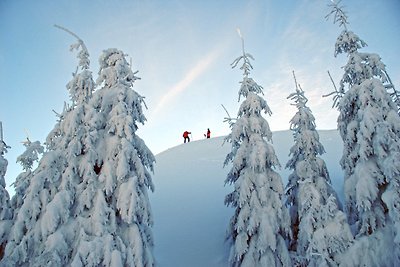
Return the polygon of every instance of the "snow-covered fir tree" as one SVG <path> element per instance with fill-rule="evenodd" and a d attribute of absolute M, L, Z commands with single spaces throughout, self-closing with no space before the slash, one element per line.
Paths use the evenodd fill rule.
<path fill-rule="evenodd" d="M 5 246 L 11 225 L 12 219 L 12 209 L 10 205 L 10 199 L 7 189 L 6 191 L 5 175 L 7 170 L 8 162 L 5 158 L 4 155 L 10 147 L 5 143 L 3 139 L 3 135 L 2 122 L 0 122 L 0 202 L 1 200 L 0 207 L 0 261 L 3 256 Z"/>
<path fill-rule="evenodd" d="M 72 104 L 64 107 L 64 111 L 59 116 L 58 122 L 48 136 L 46 142 L 47 151 L 43 155 L 36 168 L 30 175 L 30 181 L 18 181 L 17 188 L 22 190 L 16 194 L 26 192 L 24 196 L 16 195 L 15 201 L 19 209 L 15 216 L 13 225 L 6 249 L 6 256 L 2 263 L 6 266 L 62 266 L 69 265 L 79 237 L 80 223 L 77 210 L 78 187 L 82 180 L 89 177 L 96 178 L 87 170 L 92 168 L 88 163 L 88 159 L 84 151 L 89 148 L 90 137 L 85 116 L 89 107 L 87 95 L 87 90 L 93 91 L 94 84 L 89 67 L 89 55 L 83 42 L 78 38 L 78 43 L 70 47 L 80 50 L 79 56 L 84 55 L 79 64 L 80 72 L 76 71 L 73 75 L 73 79 L 67 85 Z M 23 165 L 29 168 L 31 164 L 31 158 L 27 154 L 20 158 Z M 20 198 L 24 199 L 22 205 L 18 202 Z M 24 161 L 25 156 L 28 156 L 28 161 Z M 35 149 L 40 149 L 37 145 Z"/>
<path fill-rule="evenodd" d="M 327 168 L 323 159 L 318 156 L 325 153 L 324 146 L 320 143 L 314 117 L 310 109 L 306 104 L 308 100 L 295 77 L 296 90 L 288 96 L 297 108 L 297 112 L 290 122 L 290 129 L 292 130 L 295 143 L 290 150 L 291 157 L 285 167 L 294 171 L 289 177 L 286 189 L 287 198 L 286 203 L 290 210 L 293 237 L 290 242 L 290 248 L 295 266 L 339 266 L 341 259 L 341 254 L 349 245 L 353 238 L 345 214 L 338 209 L 336 194 L 332 188 Z"/>
<path fill-rule="evenodd" d="M 22 206 L 26 191 L 30 184 L 32 176 L 32 170 L 33 164 L 39 160 L 39 155 L 44 153 L 44 148 L 39 141 L 31 142 L 28 137 L 23 143 L 26 149 L 20 156 L 18 156 L 17 160 L 21 165 L 24 171 L 17 177 L 15 181 L 12 185 L 13 185 L 15 189 L 15 193 L 11 200 L 11 205 L 13 209 L 14 217 L 18 214 L 19 208 Z"/>
<path fill-rule="evenodd" d="M 224 183 L 234 184 L 234 191 L 226 196 L 225 203 L 235 208 L 235 212 L 228 229 L 228 239 L 231 245 L 230 260 L 231 266 L 255 267 L 260 266 L 292 266 L 285 238 L 290 235 L 290 220 L 288 211 L 283 202 L 284 189 L 281 178 L 274 169 L 280 165 L 271 142 L 272 136 L 268 123 L 261 113 L 271 114 L 271 110 L 264 99 L 258 94 L 262 94 L 262 87 L 255 82 L 249 75 L 252 68 L 250 60 L 254 58 L 243 50 L 243 54 L 232 63 L 233 69 L 242 61 L 243 78 L 239 92 L 239 102 L 241 97 L 245 98 L 240 107 L 235 122 L 231 124 L 231 132 L 226 138 L 232 145 L 232 151 L 226 156 L 225 165 L 232 163 L 232 167 Z"/>
<path fill-rule="evenodd" d="M 89 55 L 82 41 L 78 39 L 78 44 L 72 47 L 79 49 L 80 71 L 73 74 L 73 80 L 67 84 L 72 104 L 65 107 L 63 112 L 59 115 L 59 121 L 49 135 L 46 142 L 47 149 L 33 174 L 23 203 L 17 216 L 6 251 L 7 260 L 1 263 L 5 265 L 32 266 L 154 266 L 154 258 L 152 252 L 153 242 L 151 230 L 152 219 L 147 192 L 148 188 L 153 189 L 150 173 L 153 169 L 154 157 L 143 141 L 136 135 L 137 123 L 144 123 L 145 118 L 142 112 L 143 97 L 136 93 L 131 87 L 136 78 L 122 52 L 115 49 L 105 50 L 100 59 L 100 71 L 99 84 L 103 83 L 104 87 L 93 93 L 94 84 L 89 67 Z"/>
<path fill-rule="evenodd" d="M 99 61 L 100 69 L 97 83 L 104 85 L 93 94 L 89 102 L 92 109 L 87 115 L 91 129 L 90 136 L 92 144 L 92 150 L 85 151 L 88 156 L 88 164 L 93 167 L 91 174 L 95 174 L 95 179 L 84 179 L 79 186 L 78 191 L 80 196 L 77 207 L 81 223 L 79 242 L 76 247 L 77 252 L 73 257 L 72 262 L 73 266 L 95 266 L 99 265 L 112 266 L 154 266 L 155 262 L 153 254 L 153 240 L 151 228 L 153 221 L 148 195 L 148 190 L 154 190 L 150 173 L 153 169 L 155 158 L 142 139 L 136 133 L 139 123 L 143 124 L 146 120 L 142 109 L 144 98 L 132 89 L 133 83 L 138 79 L 132 71 L 122 51 L 115 49 L 110 49 L 103 51 Z"/>
<path fill-rule="evenodd" d="M 344 74 L 340 82 L 339 92 L 341 97 L 337 103 L 339 111 L 338 126 L 344 145 L 343 155 L 340 162 L 345 174 L 345 193 L 346 209 L 349 221 L 358 240 L 357 244 L 350 250 L 348 260 L 352 262 L 348 265 L 387 266 L 400 266 L 400 120 L 397 107 L 387 90 L 388 77 L 383 63 L 377 54 L 359 52 L 358 50 L 367 45 L 357 35 L 347 29 L 348 21 L 342 7 L 333 2 L 331 13 L 334 17 L 334 22 L 338 22 L 344 29 L 337 39 L 335 46 L 335 56 L 342 53 L 347 53 L 348 61 L 344 68 Z M 363 252 L 356 253 L 357 248 Z M 377 251 L 377 247 L 385 249 Z"/>

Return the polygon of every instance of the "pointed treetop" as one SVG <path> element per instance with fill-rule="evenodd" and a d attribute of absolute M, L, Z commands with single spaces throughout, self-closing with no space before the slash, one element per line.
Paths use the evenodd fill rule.
<path fill-rule="evenodd" d="M 240 28 L 237 28 L 237 30 L 238 34 L 241 39 L 242 43 L 242 50 L 244 56 L 245 54 L 244 43 L 244 39 L 241 33 L 241 32 Z"/>
<path fill-rule="evenodd" d="M 287 98 L 287 99 L 294 100 L 295 103 L 290 105 L 294 105 L 298 107 L 299 108 L 305 107 L 305 106 L 308 101 L 307 97 L 304 94 L 304 92 L 300 85 L 299 83 L 298 85 L 296 78 L 295 73 L 296 72 L 292 71 L 295 83 L 296 88 L 296 92 L 290 94 Z"/>
<path fill-rule="evenodd" d="M 328 5 L 331 9 L 330 13 L 325 16 L 326 19 L 330 19 L 329 18 L 332 14 L 334 18 L 334 23 L 338 22 L 339 24 L 339 26 L 343 26 L 346 31 L 347 31 L 348 20 L 348 19 L 347 15 L 343 9 L 344 9 L 344 6 L 339 6 L 341 0 L 340 0 L 337 2 L 336 2 L 333 0 L 331 0 L 332 3 Z"/>
<path fill-rule="evenodd" d="M 44 147 L 39 143 L 41 142 L 37 141 L 32 142 L 27 136 L 26 140 L 21 142 L 25 147 L 27 149 L 17 158 L 17 162 L 19 162 L 25 171 L 31 170 L 34 163 L 34 162 L 39 160 L 39 154 L 43 154 L 44 150 Z"/>
<path fill-rule="evenodd" d="M 241 96 L 247 98 L 248 94 L 251 92 L 257 94 L 263 94 L 262 87 L 263 86 L 258 85 L 252 78 L 248 77 L 250 73 L 250 70 L 253 69 L 253 68 L 250 62 L 250 59 L 254 60 L 253 56 L 250 54 L 245 52 L 244 45 L 244 39 L 240 31 L 240 29 L 237 29 L 238 34 L 242 41 L 242 49 L 243 55 L 235 59 L 233 63 L 231 64 L 232 68 L 234 68 L 242 61 L 244 62 L 240 68 L 244 71 L 243 76 L 243 81 L 239 82 L 241 83 L 241 87 L 239 91 L 239 97 L 238 101 L 240 101 Z"/>
<path fill-rule="evenodd" d="M 81 60 L 79 62 L 79 66 L 84 70 L 90 69 L 89 68 L 90 62 L 89 57 L 89 53 L 86 47 L 86 46 L 82 40 L 79 36 L 64 27 L 58 25 L 54 25 L 54 27 L 58 28 L 70 34 L 75 37 L 78 41 L 78 43 L 74 44 L 71 45 L 70 49 L 71 51 L 75 49 L 78 50 L 81 48 L 81 52 L 80 50 L 77 57 Z"/>
<path fill-rule="evenodd" d="M 297 92 L 301 90 L 302 92 L 301 86 L 300 88 L 300 84 L 297 83 L 297 81 L 294 70 L 292 72 L 294 79 L 295 83 L 296 91 Z"/>
<path fill-rule="evenodd" d="M 243 65 L 239 68 L 244 71 L 244 76 L 246 76 L 246 77 L 250 74 L 250 70 L 253 69 L 253 68 L 250 62 L 250 59 L 254 60 L 253 56 L 250 54 L 245 52 L 244 45 L 244 39 L 239 28 L 237 28 L 237 30 L 238 34 L 241 39 L 242 43 L 242 49 L 243 55 L 234 60 L 235 61 L 231 64 L 232 68 L 235 68 L 239 63 L 239 62 L 243 60 Z"/>
<path fill-rule="evenodd" d="M 29 146 L 31 143 L 31 142 L 29 138 L 29 134 L 27 129 L 24 129 L 24 131 L 27 137 L 26 136 L 26 140 L 20 142 L 25 146 Z"/>
<path fill-rule="evenodd" d="M 348 20 L 346 13 L 343 10 L 344 7 L 339 5 L 341 1 L 339 0 L 337 3 L 333 0 L 330 1 L 333 3 L 328 6 L 332 8 L 330 13 L 324 17 L 328 20 L 332 14 L 334 18 L 334 23 L 338 22 L 339 26 L 343 26 L 344 30 L 337 39 L 335 46 L 335 52 L 334 54 L 335 58 L 338 54 L 345 53 L 350 54 L 356 52 L 360 48 L 367 46 L 367 44 L 358 36 L 354 33 L 352 31 L 348 31 L 347 26 L 349 24 L 347 20 Z"/>
<path fill-rule="evenodd" d="M 78 50 L 77 58 L 80 60 L 77 67 L 75 73 L 72 73 L 73 78 L 66 86 L 71 98 L 72 102 L 72 106 L 68 110 L 74 109 L 76 105 L 85 101 L 86 101 L 90 98 L 95 87 L 91 72 L 89 70 L 90 64 L 89 53 L 86 46 L 82 40 L 76 34 L 69 30 L 65 28 L 58 25 L 53 26 L 57 28 L 62 30 L 75 37 L 78 41 L 78 42 L 70 46 L 70 51 L 74 50 Z M 79 73 L 77 72 L 79 69 L 83 70 Z"/>

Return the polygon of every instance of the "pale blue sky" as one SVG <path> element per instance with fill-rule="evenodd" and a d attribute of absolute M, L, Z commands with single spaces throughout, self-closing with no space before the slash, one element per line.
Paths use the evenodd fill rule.
<path fill-rule="evenodd" d="M 238 109 L 238 89 L 242 74 L 239 69 L 231 69 L 230 64 L 241 52 L 241 43 L 235 29 L 239 27 L 245 39 L 246 50 L 255 57 L 252 75 L 255 81 L 264 87 L 265 98 L 273 111 L 272 117 L 266 117 L 273 131 L 288 129 L 290 120 L 295 111 L 286 98 L 294 87 L 291 71 L 296 71 L 298 81 L 306 92 L 319 129 L 336 129 L 337 112 L 331 108 L 332 99 L 320 97 L 333 89 L 326 71 L 330 70 L 337 83 L 342 75 L 341 67 L 347 62 L 344 55 L 333 58 L 334 44 L 341 29 L 330 20 L 326 21 L 325 16 L 329 11 L 326 0 L 270 0 L 226 1 L 214 0 L 192 1 L 75 1 L 44 1 L 0 0 L 0 119 L 3 123 L 5 141 L 12 147 L 6 155 L 9 165 L 6 182 L 8 186 L 23 169 L 14 161 L 25 149 L 20 142 L 25 139 L 27 130 L 31 139 L 43 142 L 55 123 L 56 118 L 52 110 L 61 111 L 64 101 L 68 101 L 68 94 L 65 87 L 77 65 L 76 53 L 69 52 L 69 45 L 75 42 L 73 37 L 53 27 L 53 24 L 59 24 L 73 31 L 84 40 L 91 55 L 91 68 L 96 79 L 98 70 L 98 57 L 103 49 L 114 47 L 122 50 L 133 58 L 133 69 L 138 70 L 141 78 L 133 88 L 144 96 L 149 109 L 145 111 L 148 122 L 138 130 L 138 134 L 155 154 L 181 143 L 183 130 L 192 131 L 194 140 L 203 138 L 206 129 L 210 128 L 213 136 L 226 135 L 229 131 L 228 125 L 222 122 L 225 115 L 223 103 L 234 117 Z M 400 0 L 343 0 L 350 22 L 349 28 L 367 42 L 368 47 L 361 51 L 378 53 L 382 58 L 396 87 L 400 89 L 400 67 L 399 63 L 400 45 Z"/>

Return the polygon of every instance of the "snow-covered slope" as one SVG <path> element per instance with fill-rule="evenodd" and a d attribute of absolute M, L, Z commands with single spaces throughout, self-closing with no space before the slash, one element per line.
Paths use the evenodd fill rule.
<path fill-rule="evenodd" d="M 218 137 L 183 144 L 156 155 L 156 167 L 153 179 L 156 189 L 150 197 L 155 222 L 153 230 L 155 241 L 155 256 L 159 266 L 164 267 L 199 267 L 228 266 L 227 259 L 228 252 L 224 243 L 226 230 L 234 209 L 224 206 L 225 195 L 232 190 L 230 185 L 223 186 L 229 167 L 222 168 L 225 157 L 230 150 L 230 143 L 223 144 L 224 137 Z M 319 131 L 320 139 L 327 153 L 322 156 L 328 167 L 334 188 L 342 200 L 343 192 L 343 177 L 339 162 L 342 152 L 342 142 L 336 129 L 328 131 Z M 288 131 L 273 132 L 274 148 L 282 166 L 278 171 L 281 175 L 285 186 L 290 170 L 283 169 L 288 159 L 289 150 L 293 143 L 292 133 Z"/>

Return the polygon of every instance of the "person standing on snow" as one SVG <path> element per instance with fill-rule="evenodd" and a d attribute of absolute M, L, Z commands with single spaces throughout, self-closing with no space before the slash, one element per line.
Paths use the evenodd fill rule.
<path fill-rule="evenodd" d="M 186 131 L 183 133 L 184 143 L 186 143 L 186 139 L 189 143 L 190 141 L 189 134 L 191 134 L 191 132 Z"/>
<path fill-rule="evenodd" d="M 211 134 L 209 127 L 207 130 L 207 133 L 203 135 L 208 139 L 210 138 L 210 134 Z"/>

